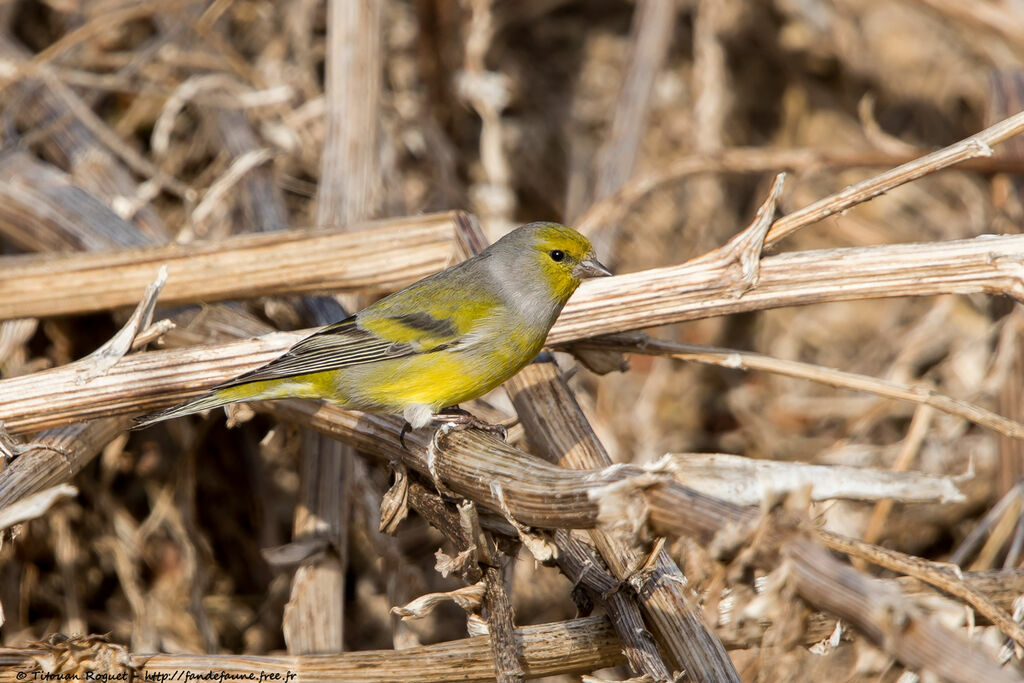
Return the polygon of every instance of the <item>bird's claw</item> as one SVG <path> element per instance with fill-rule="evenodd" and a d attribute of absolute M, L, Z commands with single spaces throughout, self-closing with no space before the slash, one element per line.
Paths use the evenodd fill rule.
<path fill-rule="evenodd" d="M 456 431 L 461 431 L 469 429 L 477 429 L 488 433 L 497 435 L 502 441 L 507 441 L 508 434 L 505 426 L 500 424 L 493 424 L 477 418 L 467 411 L 456 406 L 447 408 L 431 416 L 432 422 L 440 424 L 441 428 L 436 431 L 432 439 L 432 444 L 436 449 L 439 436 L 446 435 Z M 407 420 L 400 431 L 399 439 L 402 448 L 408 450 L 404 440 L 406 434 L 413 430 L 412 426 Z"/>
<path fill-rule="evenodd" d="M 408 450 L 408 449 L 404 441 L 405 435 L 413 429 L 410 422 L 406 421 L 401 428 L 399 440 L 401 445 L 404 450 Z"/>
<path fill-rule="evenodd" d="M 445 435 L 455 431 L 461 431 L 469 429 L 477 429 L 489 433 L 498 435 L 501 440 L 507 440 L 507 430 L 502 424 L 494 424 L 484 421 L 461 409 L 455 409 L 459 412 L 454 411 L 437 413 L 431 417 L 433 421 L 445 426 Z"/>

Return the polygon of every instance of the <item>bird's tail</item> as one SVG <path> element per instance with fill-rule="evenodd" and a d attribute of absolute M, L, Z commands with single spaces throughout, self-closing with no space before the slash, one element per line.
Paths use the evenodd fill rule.
<path fill-rule="evenodd" d="M 161 411 L 136 418 L 132 429 L 141 429 L 162 421 L 179 417 L 223 406 L 232 403 L 261 398 L 259 388 L 253 383 L 214 389 L 203 395 Z"/>

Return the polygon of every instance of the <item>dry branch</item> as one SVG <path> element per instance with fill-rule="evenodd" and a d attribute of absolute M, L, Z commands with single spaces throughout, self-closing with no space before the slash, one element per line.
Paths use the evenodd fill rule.
<path fill-rule="evenodd" d="M 302 230 L 232 237 L 219 242 L 49 257 L 0 257 L 0 319 L 88 312 L 133 304 L 161 265 L 168 265 L 169 279 L 161 304 L 203 302 L 285 293 L 358 290 L 385 291 L 428 275 L 450 264 L 453 251 L 454 212 L 384 222 L 358 234 L 340 230 Z"/>
<path fill-rule="evenodd" d="M 1024 112 L 1007 118 L 976 134 L 942 149 L 909 161 L 862 182 L 851 186 L 778 219 L 768 234 L 766 245 L 772 245 L 793 232 L 886 192 L 901 185 L 937 171 L 975 159 L 985 158 L 985 168 L 999 169 L 999 161 L 990 162 L 992 147 L 1024 131 Z M 703 172 L 762 172 L 790 168 L 823 165 L 846 166 L 875 165 L 879 157 L 860 153 L 830 153 L 817 150 L 765 150 L 750 148 L 725 150 L 713 157 L 697 156 L 684 158 L 665 171 L 640 178 L 628 184 L 615 194 L 594 205 L 577 223 L 579 230 L 588 233 L 604 224 L 618 221 L 624 211 L 645 194 L 678 179 Z"/>
<path fill-rule="evenodd" d="M 662 66 L 672 38 L 676 9 L 674 0 L 643 0 L 636 5 L 631 32 L 629 63 L 619 91 L 608 137 L 596 157 L 597 177 L 595 181 L 592 201 L 598 201 L 616 192 L 631 177 L 638 158 L 651 104 L 655 78 Z M 590 236 L 598 253 L 609 254 L 616 243 L 617 222 L 601 226 L 605 230 Z M 570 214 L 567 219 L 574 220 L 577 216 Z"/>
<path fill-rule="evenodd" d="M 661 188 L 697 175 L 709 173 L 736 174 L 753 174 L 824 169 L 870 168 L 874 167 L 889 168 L 914 162 L 921 156 L 857 150 L 827 150 L 816 148 L 730 147 L 714 152 L 684 156 L 670 164 L 663 170 L 636 178 L 610 197 L 592 206 L 575 224 L 578 229 L 589 234 L 602 225 L 621 220 L 627 211 L 645 196 Z M 1018 157 L 999 157 L 983 156 L 965 159 L 956 163 L 957 170 L 984 173 L 1019 173 L 1024 170 L 1024 161 Z"/>
<path fill-rule="evenodd" d="M 662 648 L 669 652 L 676 665 L 685 669 L 698 680 L 740 680 L 719 639 L 707 625 L 695 595 L 688 589 L 686 579 L 665 550 L 660 548 L 649 560 L 651 575 L 636 583 L 646 554 L 635 543 L 603 530 L 591 530 L 590 538 L 618 580 L 630 583 L 636 595 L 636 599 Z M 538 363 L 529 366 L 509 382 L 509 389 L 532 446 L 548 460 L 573 469 L 607 468 L 613 463 L 552 363 Z"/>
<path fill-rule="evenodd" d="M 328 24 L 325 87 L 325 133 L 316 203 L 316 224 L 341 226 L 351 232 L 358 222 L 373 218 L 380 188 L 377 139 L 382 62 L 381 41 L 383 7 L 375 0 L 329 0 L 327 7 Z M 338 553 L 305 562 L 293 576 L 291 598 L 285 608 L 284 631 L 289 653 L 340 652 L 344 649 L 343 632 L 347 567 L 349 559 L 349 521 L 353 504 L 355 456 L 350 449 L 312 432 L 304 437 L 302 457 L 300 500 L 295 513 L 294 535 L 321 534 L 332 539 Z M 307 302 L 309 322 L 324 325 L 344 316 L 344 309 L 334 300 Z"/>
<path fill-rule="evenodd" d="M 959 598 L 971 606 L 997 626 L 1020 647 L 1024 647 L 1024 627 L 1017 623 L 1012 616 L 981 591 L 975 589 L 966 582 L 957 568 L 932 562 L 826 531 L 821 531 L 821 537 L 830 548 L 918 579 Z"/>
<path fill-rule="evenodd" d="M 164 303 L 314 291 L 371 289 L 381 291 L 423 276 L 448 264 L 452 253 L 451 213 L 428 218 L 390 223 L 394 230 L 383 228 L 354 237 L 337 233 L 298 232 L 227 239 L 243 248 L 203 245 L 52 258 L 47 261 L 16 258 L 0 262 L 0 319 L 95 310 L 132 303 L 161 263 L 167 263 L 170 275 Z M 808 251 L 779 255 L 762 259 L 757 287 L 748 290 L 732 258 L 716 259 L 716 251 L 684 264 L 585 282 L 563 312 L 549 336 L 549 343 L 561 343 L 615 332 L 754 310 L 843 300 L 981 292 L 1024 298 L 1024 235 L 1002 235 L 944 242 Z"/>
<path fill-rule="evenodd" d="M 373 682 L 468 681 L 492 681 L 495 676 L 488 635 L 400 650 L 365 651 L 334 655 L 268 656 L 183 654 L 125 654 L 126 664 L 134 670 L 135 677 L 154 680 L 163 674 L 169 681 L 183 672 L 224 672 L 236 676 L 275 674 L 284 680 L 287 673 L 298 675 L 297 681 L 314 680 Z M 624 662 L 615 633 L 605 617 L 588 618 L 524 627 L 515 631 L 521 645 L 525 673 L 532 678 L 562 674 L 585 673 Z M 47 648 L 16 650 L 0 648 L 0 681 L 16 681 L 16 671 L 40 671 L 36 661 L 46 662 L 52 656 Z"/>
<path fill-rule="evenodd" d="M 134 227 L 112 211 L 101 201 L 70 181 L 63 172 L 21 151 L 15 151 L 0 158 L 0 234 L 27 250 L 38 251 L 96 250 L 118 247 L 139 247 L 149 243 Z M 0 266 L 0 271 L 6 270 L 6 266 Z"/>
<path fill-rule="evenodd" d="M 770 257 L 760 261 L 757 286 L 749 290 L 738 261 L 714 258 L 715 252 L 687 264 L 587 282 L 569 303 L 549 335 L 549 343 L 563 343 L 614 332 L 724 314 L 793 305 L 862 298 L 984 292 L 1024 297 L 1024 235 L 977 238 L 941 243 L 811 251 Z M 126 358 L 103 377 L 83 386 L 71 384 L 75 374 L 68 366 L 0 382 L 0 419 L 13 431 L 39 429 L 93 416 L 155 410 L 265 362 L 285 351 L 300 336 L 280 333 L 253 340 L 191 349 L 146 353 Z M 155 265 L 139 273 L 153 274 Z M 166 289 L 174 283 L 173 270 Z"/>
<path fill-rule="evenodd" d="M 380 115 L 379 107 L 382 60 L 381 37 L 383 8 L 374 0 L 342 0 L 328 2 L 328 53 L 325 82 L 326 112 L 326 128 L 317 201 L 317 222 L 321 225 L 349 225 L 373 216 L 380 201 L 381 189 L 377 137 Z"/>
<path fill-rule="evenodd" d="M 441 681 L 494 680 L 493 664 L 487 635 L 404 650 L 363 651 L 338 655 L 301 656 L 267 656 L 176 654 L 129 654 L 127 663 L 133 667 L 137 677 L 156 673 L 173 675 L 174 671 L 224 671 L 233 675 L 264 672 L 284 675 L 289 671 L 309 678 L 367 681 L 420 681 L 426 678 Z M 517 637 L 522 644 L 527 670 L 531 676 L 582 673 L 623 663 L 621 646 L 607 617 L 595 616 L 516 629 Z M 0 648 L 0 681 L 15 681 L 18 671 L 38 671 L 37 660 L 47 661 L 53 650 L 39 647 L 21 649 Z M 1020 590 L 1020 572 L 1013 574 L 1014 581 L 1008 583 L 1008 572 L 965 573 L 965 579 L 977 588 L 994 591 L 1005 598 L 1007 607 Z M 812 616 L 803 641 L 808 646 L 821 639 L 834 629 L 835 621 Z M 729 649 L 744 649 L 758 645 L 758 640 L 726 640 Z M 905 590 L 914 590 L 917 584 L 912 580 L 902 580 Z"/>
<path fill-rule="evenodd" d="M 992 147 L 1024 131 L 1024 112 L 1009 117 L 970 137 L 844 189 L 777 220 L 767 235 L 766 245 L 772 245 L 791 233 L 880 195 L 896 187 L 972 158 L 992 156 Z"/>
<path fill-rule="evenodd" d="M 53 505 L 65 498 L 74 498 L 78 492 L 76 488 L 68 484 L 59 484 L 59 485 L 34 493 L 10 505 L 0 508 L 0 531 L 7 528 L 44 515 Z"/>
<path fill-rule="evenodd" d="M 327 405 L 292 400 L 260 404 L 260 409 L 331 435 L 374 457 L 390 461 L 399 458 L 406 466 L 438 481 L 456 493 L 528 525 L 549 528 L 594 528 L 614 520 L 625 521 L 622 505 L 637 496 L 648 511 L 649 529 L 656 534 L 671 536 L 689 535 L 706 542 L 741 543 L 756 528 L 757 512 L 707 497 L 634 466 L 623 465 L 596 471 L 559 469 L 478 431 L 457 432 L 447 437 L 442 448 L 431 448 L 430 437 L 419 430 L 406 436 L 406 450 L 399 443 L 401 419 L 390 416 L 356 414 Z M 948 631 L 918 614 L 887 584 L 864 576 L 834 559 L 807 533 L 797 527 L 788 532 L 776 532 L 773 537 L 783 556 L 792 561 L 788 575 L 798 593 L 812 604 L 849 621 L 909 666 L 929 669 L 953 681 L 1015 680 Z M 779 560 L 766 559 L 773 569 Z"/>
<path fill-rule="evenodd" d="M 568 304 L 548 337 L 548 343 L 557 344 L 610 333 L 696 319 L 779 307 L 839 301 L 906 296 L 928 296 L 947 293 L 989 293 L 1024 298 L 1024 235 L 1005 235 L 944 242 L 807 251 L 767 257 L 760 261 L 757 287 L 747 290 L 735 261 L 716 262 L 713 253 L 681 265 L 655 269 L 585 283 Z M 742 293 L 736 292 L 737 285 L 742 285 Z"/>
<path fill-rule="evenodd" d="M 596 200 L 600 200 L 616 191 L 631 175 L 639 155 L 641 139 L 644 132 L 656 76 L 662 65 L 672 37 L 676 8 L 673 0 L 643 0 L 637 3 L 634 13 L 631 40 L 631 55 L 618 97 L 608 137 L 599 155 L 598 172 L 594 193 Z"/>
<path fill-rule="evenodd" d="M 840 563 L 819 545 L 804 537 L 790 541 L 782 551 L 784 557 L 793 561 L 787 568 L 798 592 L 807 601 L 854 624 L 874 642 L 883 644 L 907 665 L 933 672 L 944 679 L 966 683 L 982 680 L 1019 681 L 1019 676 L 998 667 L 976 649 L 958 642 L 951 633 L 904 602 L 889 586 L 876 579 L 871 579 Z"/>
<path fill-rule="evenodd" d="M 676 479 L 705 494 L 741 505 L 753 506 L 810 488 L 809 495 L 815 501 L 843 499 L 867 501 L 890 500 L 897 503 L 938 503 L 961 502 L 966 498 L 956 486 L 956 478 L 919 472 L 900 472 L 874 468 L 837 465 L 817 465 L 801 462 L 781 462 L 720 453 L 688 453 L 684 454 L 668 454 L 648 467 L 653 471 L 671 472 Z"/>
<path fill-rule="evenodd" d="M 649 635 L 637 597 L 626 592 L 623 583 L 605 569 L 605 563 L 586 546 L 565 530 L 559 530 L 552 536 L 559 549 L 556 561 L 566 577 L 573 581 L 574 586 L 583 585 L 591 589 L 595 595 L 604 605 L 615 628 L 627 659 L 634 671 L 650 677 L 654 681 L 671 680 L 671 675 L 658 649 L 655 639 Z"/>
<path fill-rule="evenodd" d="M 22 447 L 17 458 L 0 473 L 0 509 L 28 496 L 69 481 L 108 443 L 127 428 L 129 421 L 125 418 L 112 418 L 75 424 L 46 432 Z"/>
<path fill-rule="evenodd" d="M 974 404 L 947 396 L 927 387 L 916 386 L 791 360 L 780 359 L 752 352 L 701 346 L 656 339 L 642 333 L 612 335 L 577 343 L 582 347 L 667 356 L 678 359 L 710 364 L 740 370 L 755 370 L 804 379 L 839 388 L 862 391 L 889 398 L 928 406 L 986 427 L 1006 436 L 1024 439 L 1024 424 L 1007 418 Z"/>

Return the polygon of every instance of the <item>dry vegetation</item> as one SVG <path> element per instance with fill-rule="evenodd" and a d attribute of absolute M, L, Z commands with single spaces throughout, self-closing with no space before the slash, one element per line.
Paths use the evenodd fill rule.
<path fill-rule="evenodd" d="M 1024 314 L 1023 201 L 1024 13 L 1000 0 L 513 0 L 143 1 L 18 0 L 0 4 L 0 579 L 0 680 L 35 680 L 32 671 L 182 677 L 182 673 L 279 674 L 278 680 L 512 680 L 542 676 L 711 680 L 1018 681 L 1024 668 Z M 301 331 L 475 252 L 518 222 L 559 219 L 587 231 L 618 277 L 585 284 L 550 335 L 556 352 L 469 409 L 512 426 L 507 444 L 479 431 L 397 438 L 402 421 L 298 401 L 253 405 L 128 432 L 130 417 L 168 405 L 281 353 Z"/>

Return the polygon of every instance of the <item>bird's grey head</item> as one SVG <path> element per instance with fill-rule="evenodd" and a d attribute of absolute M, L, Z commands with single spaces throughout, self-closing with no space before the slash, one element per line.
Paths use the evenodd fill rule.
<path fill-rule="evenodd" d="M 501 289 L 506 300 L 522 309 L 545 312 L 553 320 L 583 279 L 611 274 L 595 257 L 591 243 L 585 236 L 570 228 L 556 223 L 540 222 L 525 225 L 510 232 L 486 249 L 482 254 Z"/>

